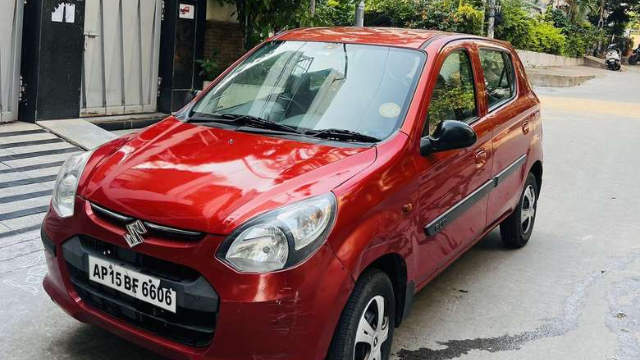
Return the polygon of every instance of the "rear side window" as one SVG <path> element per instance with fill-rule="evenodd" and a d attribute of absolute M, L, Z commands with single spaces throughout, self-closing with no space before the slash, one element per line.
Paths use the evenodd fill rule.
<path fill-rule="evenodd" d="M 432 97 L 428 115 L 428 122 L 423 132 L 423 136 L 433 133 L 437 124 L 445 120 L 456 120 L 465 122 L 469 122 L 477 116 L 477 109 L 475 95 L 475 85 L 472 68 L 469 56 L 467 52 L 463 50 L 458 50 L 450 54 L 443 63 L 439 73 Z"/>
<path fill-rule="evenodd" d="M 502 51 L 486 49 L 480 49 L 480 58 L 485 80 L 485 84 L 487 91 L 487 98 L 490 109 L 494 108 L 504 102 L 507 101 L 515 96 L 515 88 L 513 64 L 510 56 L 506 53 Z"/>

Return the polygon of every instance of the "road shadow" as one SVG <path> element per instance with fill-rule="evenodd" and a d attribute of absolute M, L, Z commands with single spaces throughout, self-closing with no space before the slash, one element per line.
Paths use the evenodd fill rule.
<path fill-rule="evenodd" d="M 125 340 L 119 337 L 97 327 L 86 324 L 78 324 L 78 326 L 71 327 L 64 335 L 60 337 L 56 343 L 50 345 L 50 353 L 54 353 L 65 354 L 61 358 L 77 360 L 120 360 L 125 359 L 148 360 L 168 360 L 168 359 Z"/>

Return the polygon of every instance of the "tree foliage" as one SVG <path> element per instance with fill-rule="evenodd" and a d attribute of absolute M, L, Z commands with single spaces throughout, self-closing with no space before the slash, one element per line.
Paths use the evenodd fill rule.
<path fill-rule="evenodd" d="M 564 55 L 575 57 L 579 57 L 589 53 L 598 43 L 603 41 L 604 37 L 604 32 L 599 30 L 589 22 L 584 20 L 572 22 L 569 17 L 563 10 L 548 8 L 545 14 L 545 20 L 553 23 L 555 27 L 560 28 L 566 40 Z"/>
<path fill-rule="evenodd" d="M 604 37 L 604 32 L 599 30 L 589 22 L 577 16 L 571 16 L 572 6 L 559 9 L 548 8 L 544 15 L 532 16 L 520 0 L 504 0 L 502 4 L 501 22 L 496 29 L 496 37 L 509 41 L 517 48 L 521 49 L 575 57 L 581 57 L 593 50 Z"/>
<path fill-rule="evenodd" d="M 532 20 L 520 1 L 516 0 L 505 0 L 502 4 L 501 20 L 495 32 L 497 38 L 511 42 L 512 45 L 517 48 L 527 50 L 530 44 L 530 34 L 532 30 L 533 24 Z"/>
<path fill-rule="evenodd" d="M 309 0 L 217 0 L 222 4 L 231 4 L 235 5 L 238 19 L 244 30 L 245 36 L 245 45 L 247 49 L 252 47 L 273 33 L 286 28 L 293 28 L 313 24 L 313 18 L 310 13 L 310 4 Z"/>
<path fill-rule="evenodd" d="M 605 0 L 605 10 L 606 18 L 602 30 L 598 29 L 601 0 L 565 0 L 560 8 L 548 8 L 544 15 L 536 15 L 523 0 L 497 0 L 502 5 L 495 31 L 497 38 L 510 41 L 516 48 L 579 57 L 594 50 L 597 44 L 606 44 L 612 37 L 606 38 L 605 33 L 613 37 L 623 50 L 630 45 L 628 39 L 621 36 L 630 23 L 639 22 L 640 0 Z M 366 0 L 365 24 L 369 26 L 386 26 L 428 29 L 482 35 L 486 34 L 487 1 L 481 0 Z M 246 47 L 249 48 L 270 35 L 283 29 L 305 26 L 351 26 L 354 21 L 354 9 L 359 0 L 315 0 L 316 8 L 315 14 L 310 13 L 310 0 L 216 0 L 221 2 L 236 5 L 238 18 L 245 32 Z"/>
<path fill-rule="evenodd" d="M 565 54 L 566 37 L 562 34 L 561 29 L 555 27 L 552 23 L 537 19 L 535 19 L 531 28 L 531 32 L 529 35 L 529 39 L 530 43 L 528 49 L 533 51 L 552 54 L 561 55 Z"/>
<path fill-rule="evenodd" d="M 385 26 L 404 27 L 422 29 L 430 29 L 479 35 L 484 34 L 484 9 L 475 7 L 471 3 L 463 0 L 369 0 L 365 15 L 365 24 L 371 26 Z"/>
<path fill-rule="evenodd" d="M 314 20 L 317 25 L 338 26 L 350 26 L 354 24 L 355 12 L 354 13 L 355 5 L 354 0 L 319 0 L 317 3 L 317 12 Z"/>
<path fill-rule="evenodd" d="M 365 13 L 365 24 L 368 24 L 380 26 L 411 27 L 418 15 L 419 9 L 416 1 L 410 0 L 370 0 L 366 2 Z"/>

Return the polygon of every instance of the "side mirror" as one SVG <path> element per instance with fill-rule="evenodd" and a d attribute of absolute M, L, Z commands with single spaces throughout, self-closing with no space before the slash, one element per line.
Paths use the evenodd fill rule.
<path fill-rule="evenodd" d="M 420 142 L 420 153 L 424 156 L 434 153 L 457 149 L 465 148 L 473 145 L 477 140 L 477 136 L 474 130 L 467 124 L 459 121 L 450 120 L 446 120 L 438 124 L 433 136 L 427 136 L 422 138 Z"/>

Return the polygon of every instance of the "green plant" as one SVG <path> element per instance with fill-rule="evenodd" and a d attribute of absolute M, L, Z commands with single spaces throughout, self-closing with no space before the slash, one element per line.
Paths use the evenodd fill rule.
<path fill-rule="evenodd" d="M 410 27 L 410 25 L 415 19 L 417 15 L 417 2 L 413 0 L 370 0 L 366 2 L 365 13 L 365 25 L 380 26 Z"/>
<path fill-rule="evenodd" d="M 245 36 L 245 48 L 249 49 L 272 34 L 287 28 L 294 28 L 302 26 L 311 26 L 315 24 L 315 18 L 310 12 L 310 5 L 309 0 L 216 0 L 222 4 L 235 4 L 237 17 L 243 29 Z"/>
<path fill-rule="evenodd" d="M 483 35 L 484 19 L 484 12 L 472 6 L 471 4 L 464 1 L 446 0 L 434 0 L 432 1 L 422 1 L 418 7 L 419 15 L 415 22 L 411 23 L 411 27 L 418 28 L 432 29 L 444 31 Z"/>
<path fill-rule="evenodd" d="M 211 58 L 203 60 L 196 60 L 196 63 L 200 66 L 200 70 L 199 75 L 206 81 L 211 81 L 215 79 L 220 73 L 220 68 L 217 62 Z M 213 56 L 214 58 L 217 54 L 217 50 Z"/>
<path fill-rule="evenodd" d="M 616 36 L 614 39 L 613 43 L 617 44 L 618 48 L 624 56 L 630 53 L 633 48 L 634 43 L 632 38 L 624 36 Z"/>
<path fill-rule="evenodd" d="M 456 20 L 457 25 L 456 27 L 456 31 L 462 33 L 472 34 L 479 35 L 483 35 L 484 30 L 484 12 L 479 10 L 468 4 L 460 4 L 456 10 L 453 15 Z"/>
<path fill-rule="evenodd" d="M 545 18 L 532 18 L 523 5 L 520 0 L 508 0 L 503 2 L 502 13 L 502 20 L 496 29 L 496 36 L 500 39 L 510 41 L 515 48 L 526 50 L 560 55 L 564 54 L 567 40 L 561 29 L 555 26 L 553 22 L 549 21 Z M 556 20 L 556 14 L 549 14 L 549 19 L 561 21 L 565 18 L 559 17 Z"/>
<path fill-rule="evenodd" d="M 566 13 L 561 10 L 549 7 L 544 17 L 545 21 L 553 23 L 555 27 L 560 28 L 566 40 L 564 55 L 574 57 L 581 57 L 597 46 L 598 42 L 603 39 L 603 33 L 597 29 L 590 23 L 586 21 L 571 21 Z"/>
<path fill-rule="evenodd" d="M 515 47 L 519 49 L 527 49 L 529 45 L 531 29 L 533 25 L 528 13 L 523 8 L 523 4 L 518 0 L 507 0 L 502 2 L 502 8 L 501 21 L 494 31 L 497 38 L 508 41 Z"/>
<path fill-rule="evenodd" d="M 533 22 L 533 26 L 531 28 L 528 50 L 552 54 L 560 55 L 564 54 L 564 51 L 566 43 L 566 38 L 562 33 L 561 29 L 557 28 L 551 23 L 535 19 Z"/>
<path fill-rule="evenodd" d="M 353 0 L 321 0 L 316 3 L 317 8 L 315 18 L 315 25 L 336 26 L 350 26 L 354 24 L 355 10 L 355 5 Z"/>

